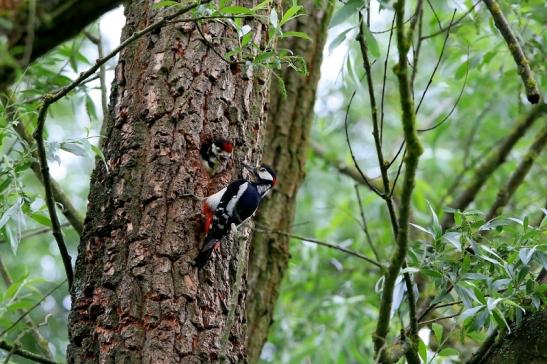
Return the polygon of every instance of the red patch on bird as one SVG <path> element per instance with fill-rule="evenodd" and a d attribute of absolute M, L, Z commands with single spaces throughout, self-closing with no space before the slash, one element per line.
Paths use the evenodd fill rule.
<path fill-rule="evenodd" d="M 205 221 L 204 228 L 205 234 L 207 234 L 212 224 L 214 213 L 209 207 L 207 203 L 204 203 L 203 208 L 203 212 L 205 216 Z"/>
<path fill-rule="evenodd" d="M 272 181 L 272 187 L 275 186 L 276 182 L 276 178 L 274 177 Z"/>
<path fill-rule="evenodd" d="M 223 150 L 229 153 L 232 153 L 233 149 L 233 144 L 227 141 L 225 141 L 222 146 Z"/>

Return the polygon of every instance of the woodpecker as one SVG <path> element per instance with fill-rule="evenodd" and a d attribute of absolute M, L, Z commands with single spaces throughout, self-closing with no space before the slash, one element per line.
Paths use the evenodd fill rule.
<path fill-rule="evenodd" d="M 226 165 L 231 157 L 233 149 L 233 145 L 231 142 L 221 138 L 213 140 L 206 141 L 201 147 L 200 152 L 203 164 L 210 174 L 214 175 L 220 172 L 225 169 Z"/>
<path fill-rule="evenodd" d="M 194 262 L 195 266 L 199 269 L 203 267 L 211 256 L 212 252 L 220 246 L 220 240 L 224 237 L 254 214 L 262 200 L 276 183 L 276 176 L 274 171 L 268 166 L 263 164 L 257 168 L 251 167 L 244 164 L 254 175 L 257 181 L 251 181 L 244 179 L 240 179 L 232 182 L 226 187 L 206 199 L 204 203 L 205 225 L 205 230 L 206 236 L 201 250 Z"/>

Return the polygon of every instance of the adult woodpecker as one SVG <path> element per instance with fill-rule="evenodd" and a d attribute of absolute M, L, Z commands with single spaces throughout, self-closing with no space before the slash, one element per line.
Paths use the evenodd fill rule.
<path fill-rule="evenodd" d="M 251 181 L 244 179 L 240 179 L 232 182 L 226 187 L 206 199 L 204 205 L 204 212 L 206 220 L 205 225 L 206 236 L 201 250 L 194 262 L 195 266 L 199 269 L 203 267 L 209 259 L 213 251 L 220 246 L 220 240 L 254 214 L 262 200 L 276 183 L 276 176 L 274 171 L 268 166 L 263 164 L 257 168 L 251 167 L 244 164 L 256 177 L 256 181 Z"/>
<path fill-rule="evenodd" d="M 214 175 L 220 172 L 225 169 L 226 165 L 231 157 L 233 149 L 233 144 L 229 141 L 222 138 L 217 139 L 208 141 L 203 144 L 200 149 L 200 153 L 202 160 L 203 164 L 210 174 Z"/>

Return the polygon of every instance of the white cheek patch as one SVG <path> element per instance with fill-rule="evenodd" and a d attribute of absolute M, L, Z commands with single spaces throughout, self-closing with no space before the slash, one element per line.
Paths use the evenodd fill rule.
<path fill-rule="evenodd" d="M 265 180 L 272 180 L 272 177 L 268 171 L 259 171 L 258 174 L 260 178 L 260 179 Z"/>

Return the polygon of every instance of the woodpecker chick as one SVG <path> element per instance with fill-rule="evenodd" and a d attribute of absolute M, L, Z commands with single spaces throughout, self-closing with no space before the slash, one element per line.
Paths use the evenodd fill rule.
<path fill-rule="evenodd" d="M 204 204 L 205 224 L 205 230 L 206 236 L 201 250 L 194 262 L 198 269 L 202 268 L 208 261 L 213 251 L 220 246 L 220 240 L 229 234 L 231 230 L 236 228 L 254 214 L 262 200 L 276 183 L 276 176 L 274 171 L 270 167 L 263 164 L 257 168 L 251 167 L 244 164 L 244 166 L 252 171 L 257 181 L 251 181 L 244 179 L 240 179 L 232 182 L 226 187 L 206 199 Z"/>
<path fill-rule="evenodd" d="M 200 152 L 203 164 L 210 174 L 213 175 L 217 174 L 221 172 L 225 169 L 228 162 L 231 157 L 233 149 L 233 145 L 231 142 L 221 138 L 213 140 L 210 140 L 204 143 L 201 147 Z"/>

